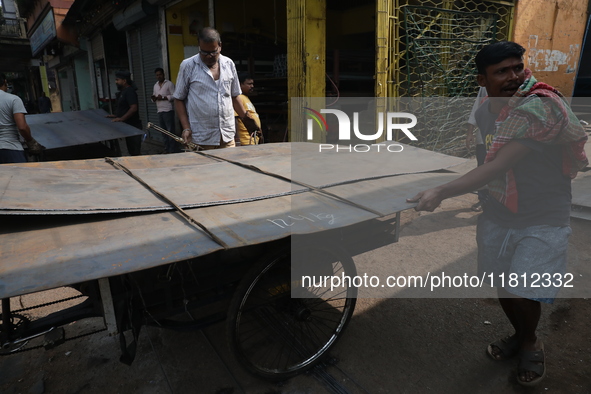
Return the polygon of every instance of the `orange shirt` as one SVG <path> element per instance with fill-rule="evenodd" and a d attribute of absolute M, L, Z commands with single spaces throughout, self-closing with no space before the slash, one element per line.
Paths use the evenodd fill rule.
<path fill-rule="evenodd" d="M 252 138 L 248 132 L 241 119 L 239 118 L 237 113 L 235 111 L 236 123 L 236 132 L 238 136 L 241 145 L 253 145 L 258 143 L 258 137 Z M 242 94 L 237 97 L 242 103 L 245 111 L 250 111 L 254 116 L 255 121 L 261 130 L 261 125 L 259 116 L 256 112 L 256 110 L 254 106 L 250 100 L 246 95 Z"/>

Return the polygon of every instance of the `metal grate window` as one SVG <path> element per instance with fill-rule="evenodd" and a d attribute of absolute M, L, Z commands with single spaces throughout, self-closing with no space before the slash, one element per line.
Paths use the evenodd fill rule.
<path fill-rule="evenodd" d="M 445 82 L 450 80 L 451 75 L 456 80 L 474 81 L 476 73 L 473 63 L 474 56 L 481 47 L 492 41 L 505 40 L 510 39 L 514 5 L 512 1 L 412 0 L 394 0 L 391 18 L 389 47 L 390 63 L 388 79 L 388 97 L 441 95 L 448 96 L 462 95 L 471 96 L 476 95 L 477 87 L 473 85 L 470 89 L 445 86 Z M 426 81 L 434 81 L 437 86 L 426 86 Z"/>
<path fill-rule="evenodd" d="M 377 34 L 378 52 L 376 71 L 376 94 L 381 97 L 404 97 L 413 98 L 436 97 L 456 98 L 463 97 L 475 97 L 478 90 L 474 57 L 481 48 L 491 42 L 510 39 L 512 34 L 512 23 L 515 1 L 482 0 L 378 0 L 377 16 L 378 24 Z M 419 146 L 436 151 L 461 155 L 464 144 L 466 119 L 469 113 L 457 112 L 457 106 L 448 110 L 440 107 L 436 109 L 422 108 L 425 113 L 432 111 L 429 124 L 424 126 L 424 130 L 415 130 L 421 134 Z M 417 104 L 405 99 L 406 106 L 426 105 L 424 100 Z M 453 99 L 438 102 L 454 106 Z"/>

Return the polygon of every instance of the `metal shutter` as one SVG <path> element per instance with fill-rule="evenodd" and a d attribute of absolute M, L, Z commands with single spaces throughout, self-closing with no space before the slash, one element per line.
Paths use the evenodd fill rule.
<path fill-rule="evenodd" d="M 152 94 L 155 81 L 154 69 L 162 66 L 158 19 L 154 18 L 142 24 L 139 28 L 128 31 L 130 60 L 131 69 L 137 90 L 139 111 L 141 122 L 145 125 L 149 122 L 158 123 L 158 119 L 156 106 L 149 98 Z M 149 131 L 150 138 L 163 141 L 163 135 L 157 132 Z"/>
<path fill-rule="evenodd" d="M 147 115 L 145 110 L 146 106 L 146 99 L 143 84 L 143 78 L 142 76 L 143 72 L 140 45 L 140 30 L 138 29 L 128 30 L 128 48 L 130 59 L 130 69 L 134 83 L 137 88 L 138 102 L 138 110 L 141 122 L 144 126 L 147 122 Z"/>

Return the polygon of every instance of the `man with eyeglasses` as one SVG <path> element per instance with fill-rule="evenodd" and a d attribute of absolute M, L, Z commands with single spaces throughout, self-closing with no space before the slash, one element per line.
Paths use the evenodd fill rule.
<path fill-rule="evenodd" d="M 207 26 L 199 34 L 199 45 L 200 49 L 198 54 L 185 60 L 181 63 L 174 95 L 176 112 L 183 128 L 182 136 L 185 143 L 194 143 L 202 150 L 234 147 L 235 127 L 234 111 L 247 122 L 252 121 L 252 116 L 248 116 L 238 97 L 241 93 L 239 81 L 234 63 L 230 58 L 221 55 L 221 39 L 218 31 Z"/>

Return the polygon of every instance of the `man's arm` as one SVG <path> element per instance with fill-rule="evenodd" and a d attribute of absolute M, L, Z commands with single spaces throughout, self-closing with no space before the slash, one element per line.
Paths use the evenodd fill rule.
<path fill-rule="evenodd" d="M 167 93 L 164 98 L 171 102 L 174 101 L 174 97 L 173 96 L 175 88 L 173 83 L 171 81 L 167 81 L 168 89 L 167 88 Z"/>
<path fill-rule="evenodd" d="M 495 159 L 478 167 L 457 179 L 441 186 L 418 193 L 415 197 L 406 200 L 409 202 L 419 202 L 415 209 L 417 211 L 432 211 L 439 206 L 444 199 L 476 190 L 480 188 L 497 177 L 502 175 L 510 169 L 520 160 L 530 152 L 530 148 L 516 141 L 511 141 L 500 149 L 496 155 Z"/>
<path fill-rule="evenodd" d="M 190 60 L 186 59 L 181 63 L 177 77 L 177 85 L 175 88 L 173 96 L 174 100 L 175 110 L 183 129 L 182 133 L 182 137 L 186 145 L 187 144 L 192 141 L 192 132 L 185 101 L 188 98 L 190 81 L 190 75 L 192 71 Z"/>
<path fill-rule="evenodd" d="M 157 100 L 156 91 L 156 87 L 158 83 L 157 81 L 153 88 L 153 94 L 151 96 L 151 101 L 154 102 Z"/>
<path fill-rule="evenodd" d="M 239 116 L 239 118 L 244 126 L 247 130 L 249 134 L 260 131 L 260 124 L 258 123 L 255 115 L 253 115 L 252 111 L 245 111 L 244 104 L 240 98 L 237 96 L 233 98 L 233 104 L 235 111 Z M 245 114 L 243 116 L 239 115 L 242 113 L 240 111 Z"/>
<path fill-rule="evenodd" d="M 14 113 L 13 116 L 16 126 L 19 131 L 20 135 L 21 134 L 27 143 L 32 140 L 32 137 L 30 129 L 26 121 L 24 113 Z"/>
<path fill-rule="evenodd" d="M 131 104 L 129 109 L 122 117 L 113 119 L 112 122 L 124 122 L 131 117 L 132 115 L 138 111 L 138 105 L 136 104 Z"/>
<path fill-rule="evenodd" d="M 25 140 L 30 154 L 37 155 L 41 154 L 45 147 L 40 144 L 33 138 L 29 127 L 26 121 L 24 113 L 14 113 L 13 117 L 18 130 Z"/>
<path fill-rule="evenodd" d="M 192 132 L 187 112 L 186 105 L 184 100 L 178 100 L 178 99 L 174 101 L 175 109 L 182 127 L 183 129 L 182 133 L 182 137 L 186 145 L 192 141 Z"/>
<path fill-rule="evenodd" d="M 244 118 L 246 115 L 246 111 L 241 100 L 240 100 L 238 96 L 234 96 L 233 95 L 232 100 L 233 107 L 236 112 L 240 118 Z"/>

